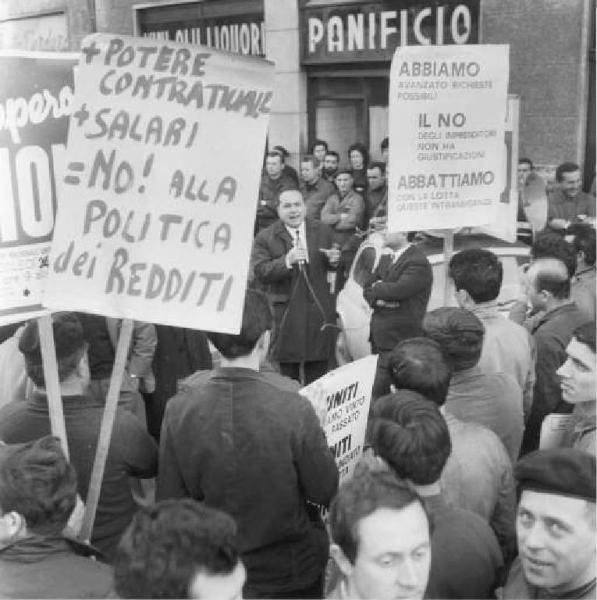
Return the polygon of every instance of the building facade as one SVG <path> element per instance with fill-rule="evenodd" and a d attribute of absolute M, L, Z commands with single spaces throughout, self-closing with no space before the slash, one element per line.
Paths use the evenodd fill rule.
<path fill-rule="evenodd" d="M 595 174 L 595 0 L 173 0 L 42 0 L 0 0 L 0 48 L 20 48 L 46 50 L 78 50 L 85 34 L 95 31 L 144 36 L 208 45 L 243 54 L 262 56 L 275 63 L 276 83 L 269 133 L 269 145 L 281 144 L 289 150 L 294 164 L 316 138 L 326 139 L 347 163 L 347 147 L 356 140 L 365 144 L 374 159 L 379 157 L 379 143 L 387 134 L 388 94 L 390 61 L 396 47 L 405 44 L 474 44 L 497 43 L 510 45 L 510 93 L 520 96 L 519 154 L 549 169 L 568 159 L 582 164 L 587 188 Z"/>

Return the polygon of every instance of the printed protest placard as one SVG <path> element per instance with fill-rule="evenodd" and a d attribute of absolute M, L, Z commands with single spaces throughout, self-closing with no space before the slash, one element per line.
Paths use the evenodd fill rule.
<path fill-rule="evenodd" d="M 340 476 L 340 482 L 351 477 L 355 467 L 362 453 L 366 430 L 372 389 L 377 365 L 377 355 L 371 355 L 356 361 L 345 365 L 331 372 L 299 391 L 313 403 L 316 412 L 320 417 L 327 441 L 335 456 Z"/>
<path fill-rule="evenodd" d="M 571 442 L 574 425 L 577 420 L 577 416 L 570 414 L 565 414 L 551 413 L 546 416 L 543 421 L 541 427 L 539 449 L 548 449 L 560 447 L 567 447 L 571 446 Z"/>
<path fill-rule="evenodd" d="M 389 109 L 390 155 L 389 166 L 388 221 L 390 229 L 405 231 L 438 228 L 446 229 L 490 224 L 495 220 L 504 184 L 504 161 L 503 157 L 509 63 L 507 45 L 477 45 L 473 46 L 416 46 L 399 48 L 394 55 L 391 67 Z"/>
<path fill-rule="evenodd" d="M 48 257 L 54 222 L 57 182 L 62 175 L 69 116 L 73 97 L 73 68 L 79 56 L 72 54 L 61 55 L 46 53 L 1 51 L 0 56 L 0 325 L 42 315 L 41 291 L 48 272 Z"/>
<path fill-rule="evenodd" d="M 224 53 L 209 48 L 97 33 L 85 39 L 75 81 L 76 92 L 70 124 L 65 169 L 50 259 L 50 274 L 44 302 L 48 307 L 77 310 L 164 324 L 236 333 L 240 328 L 265 138 L 272 97 L 273 65 L 262 60 Z"/>

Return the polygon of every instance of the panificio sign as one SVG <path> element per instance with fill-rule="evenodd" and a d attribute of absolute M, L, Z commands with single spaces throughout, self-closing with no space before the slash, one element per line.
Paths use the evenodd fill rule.
<path fill-rule="evenodd" d="M 496 219 L 504 183 L 504 135 L 506 119 L 508 76 L 508 45 L 480 45 L 476 46 L 425 46 L 402 48 L 397 51 L 392 62 L 390 81 L 389 118 L 390 148 L 389 167 L 388 220 L 390 229 L 399 230 L 446 229 L 490 224 Z"/>
<path fill-rule="evenodd" d="M 85 39 L 75 81 L 76 92 L 69 132 L 64 182 L 62 186 L 50 261 L 50 275 L 44 303 L 53 309 L 70 309 L 171 325 L 236 333 L 240 327 L 265 139 L 272 95 L 273 65 L 262 60 L 219 52 L 209 48 L 97 33 Z"/>

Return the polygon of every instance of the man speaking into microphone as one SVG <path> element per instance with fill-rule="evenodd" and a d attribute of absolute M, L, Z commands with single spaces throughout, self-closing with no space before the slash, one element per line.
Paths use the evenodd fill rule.
<path fill-rule="evenodd" d="M 305 218 L 306 211 L 302 194 L 296 190 L 286 190 L 280 194 L 278 208 L 279 219 L 258 234 L 255 238 L 251 261 L 255 278 L 263 286 L 273 306 L 275 318 L 275 326 L 271 349 L 271 358 L 279 363 L 281 373 L 306 385 L 325 374 L 334 349 L 336 329 L 334 300 L 328 281 L 328 270 L 337 268 L 340 258 L 340 250 L 333 246 L 333 232 L 328 226 L 318 221 Z M 301 381 L 301 363 L 304 369 L 304 381 Z"/>

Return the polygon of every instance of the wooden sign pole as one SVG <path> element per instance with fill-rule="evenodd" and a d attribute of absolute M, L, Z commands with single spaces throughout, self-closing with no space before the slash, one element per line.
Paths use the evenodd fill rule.
<path fill-rule="evenodd" d="M 95 458 L 86 501 L 85 512 L 79 538 L 86 543 L 90 540 L 98 504 L 103 476 L 111 438 L 118 402 L 122 380 L 126 364 L 133 328 L 133 321 L 129 319 L 123 319 L 120 331 L 112 373 L 99 435 Z"/>
<path fill-rule="evenodd" d="M 58 437 L 60 440 L 63 451 L 67 459 L 69 458 L 68 445 L 66 433 L 59 379 L 51 314 L 39 316 L 37 320 L 39 332 L 45 385 L 50 421 L 52 435 Z"/>
<path fill-rule="evenodd" d="M 454 247 L 454 230 L 451 229 L 446 231 L 444 239 L 444 294 L 443 305 L 448 307 L 450 298 L 451 288 L 449 280 L 449 263 L 453 253 Z"/>

